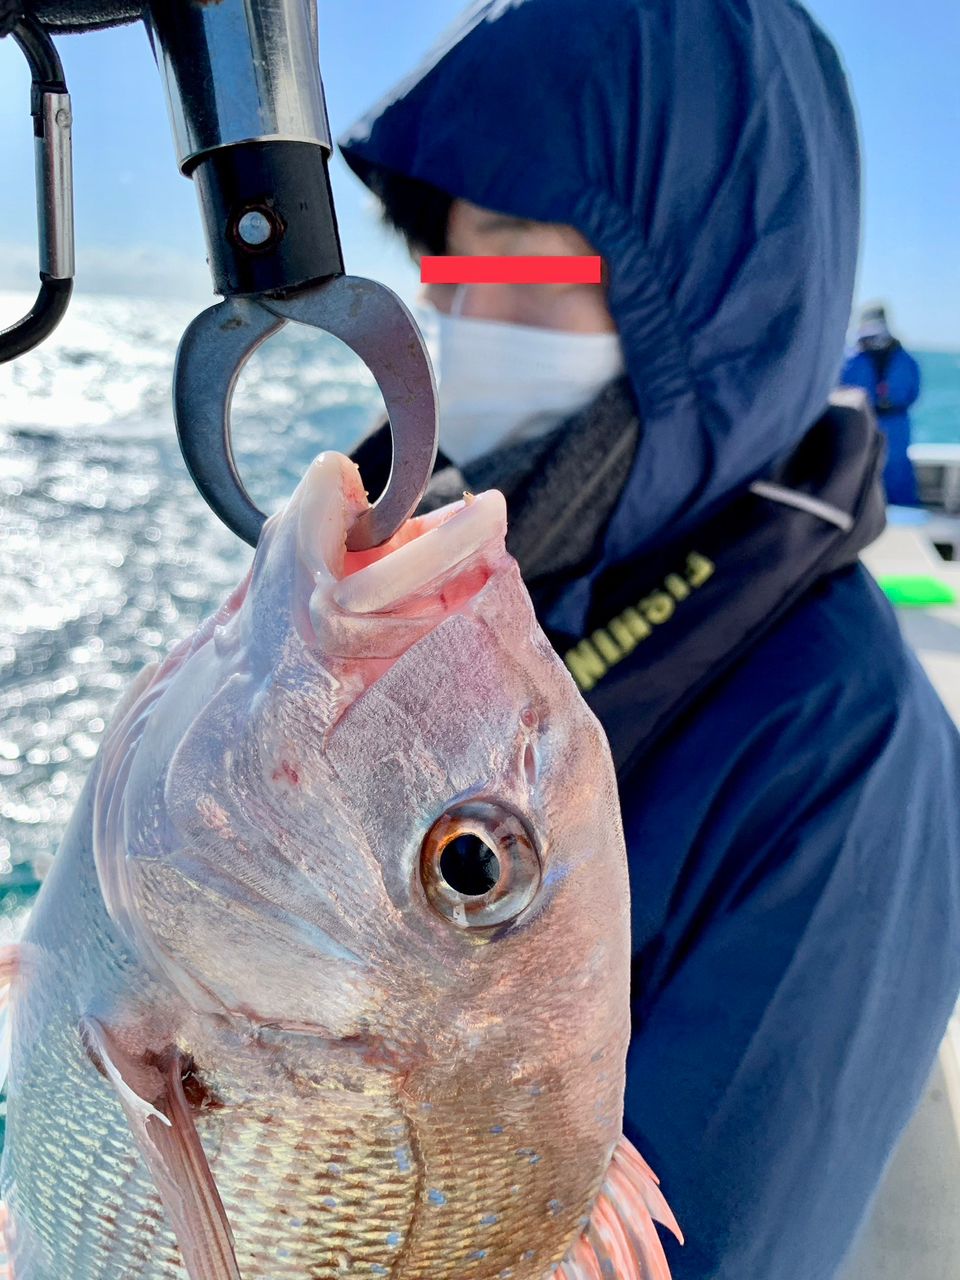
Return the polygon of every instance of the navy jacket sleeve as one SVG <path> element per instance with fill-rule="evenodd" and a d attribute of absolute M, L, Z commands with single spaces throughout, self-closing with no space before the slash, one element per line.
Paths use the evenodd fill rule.
<path fill-rule="evenodd" d="M 623 795 L 635 915 L 634 1032 L 628 1063 L 626 1131 L 651 1162 L 688 1238 L 684 1249 L 667 1245 L 675 1280 L 832 1280 L 924 1084 L 960 986 L 960 833 L 955 807 L 944 805 L 960 778 L 956 731 L 913 658 L 905 652 L 894 621 L 863 570 L 837 577 L 780 626 Z"/>
<path fill-rule="evenodd" d="M 892 362 L 888 378 L 890 403 L 904 410 L 909 409 L 919 398 L 921 387 L 920 369 L 916 360 L 906 351 L 901 348 Z"/>

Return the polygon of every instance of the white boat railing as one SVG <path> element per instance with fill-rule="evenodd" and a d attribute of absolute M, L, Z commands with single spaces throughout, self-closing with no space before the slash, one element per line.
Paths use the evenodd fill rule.
<path fill-rule="evenodd" d="M 921 498 L 925 506 L 952 514 L 960 515 L 960 444 L 938 443 L 913 443 L 908 450 L 916 474 Z"/>

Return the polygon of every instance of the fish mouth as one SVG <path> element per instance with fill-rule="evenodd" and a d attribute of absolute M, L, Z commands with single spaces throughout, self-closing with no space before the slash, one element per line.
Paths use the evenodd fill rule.
<path fill-rule="evenodd" d="M 315 460 L 293 498 L 289 509 L 295 522 L 298 559 L 310 576 L 309 614 L 314 635 L 326 652 L 336 652 L 343 622 L 417 622 L 431 626 L 470 603 L 508 557 L 505 549 L 506 503 L 497 490 L 470 496 L 429 514 L 408 519 L 389 541 L 368 551 L 347 551 L 347 536 L 354 522 L 369 506 L 358 469 L 348 458 L 336 453 L 324 453 Z"/>

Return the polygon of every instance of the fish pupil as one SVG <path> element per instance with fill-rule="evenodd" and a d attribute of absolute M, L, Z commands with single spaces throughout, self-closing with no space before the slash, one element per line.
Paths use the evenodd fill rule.
<path fill-rule="evenodd" d="M 447 885 L 456 892 L 466 897 L 479 897 L 489 892 L 500 880 L 500 863 L 495 853 L 479 836 L 467 833 L 454 838 L 444 848 L 439 861 L 440 872 Z"/>

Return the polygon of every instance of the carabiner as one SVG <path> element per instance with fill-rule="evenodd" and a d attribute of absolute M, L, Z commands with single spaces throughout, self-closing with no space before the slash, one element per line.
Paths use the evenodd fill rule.
<path fill-rule="evenodd" d="M 61 61 L 49 35 L 34 17 L 23 14 L 13 15 L 8 12 L 0 16 L 0 36 L 10 34 L 27 59 L 32 75 L 31 102 L 35 141 L 40 289 L 32 308 L 19 321 L 0 331 L 0 362 L 10 361 L 37 346 L 56 328 L 65 313 L 71 297 L 75 270 L 74 256 L 73 195 L 71 142 L 72 112 Z"/>

